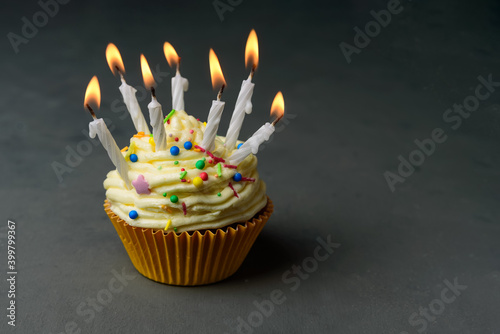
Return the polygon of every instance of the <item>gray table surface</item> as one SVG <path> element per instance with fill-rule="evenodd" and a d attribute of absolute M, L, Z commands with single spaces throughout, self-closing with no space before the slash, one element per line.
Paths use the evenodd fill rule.
<path fill-rule="evenodd" d="M 480 76 L 500 82 L 499 57 L 500 8 L 497 1 L 401 1 L 402 10 L 351 55 L 349 64 L 338 46 L 343 42 L 354 46 L 355 30 L 374 20 L 370 13 L 388 8 L 388 1 L 241 1 L 170 2 L 74 1 L 59 5 L 58 12 L 45 22 L 37 0 L 3 4 L 0 25 L 3 35 L 0 62 L 2 77 L 0 83 L 2 159 L 1 167 L 2 221 L 0 227 L 1 333 L 461 333 L 496 333 L 500 330 L 499 201 L 500 161 L 500 94 L 495 87 L 485 100 L 474 99 Z M 117 78 L 111 75 L 103 53 L 108 42 L 114 42 L 121 50 L 130 84 L 142 85 L 138 56 L 144 52 L 153 68 L 158 64 L 163 80 L 157 90 L 160 102 L 170 105 L 170 69 L 162 54 L 162 43 L 168 39 L 183 57 L 182 74 L 191 81 L 186 98 L 186 111 L 205 120 L 214 93 L 211 89 L 207 56 L 210 46 L 217 50 L 228 84 L 224 97 L 227 107 L 220 129 L 225 132 L 241 81 L 247 76 L 243 61 L 244 43 L 251 28 L 258 30 L 261 62 L 255 78 L 254 111 L 245 121 L 241 137 L 246 138 L 269 118 L 269 107 L 275 93 L 282 89 L 286 102 L 287 121 L 258 155 L 260 172 L 276 205 L 275 212 L 237 274 L 220 283 L 202 287 L 186 288 L 158 284 L 137 274 L 102 207 L 104 197 L 103 180 L 112 165 L 102 147 L 96 146 L 59 180 L 51 165 L 56 161 L 64 164 L 68 151 L 85 142 L 90 117 L 82 106 L 85 87 L 93 75 L 99 76 L 103 98 L 99 114 L 114 126 L 113 135 L 120 146 L 125 146 L 134 129 L 130 117 L 123 117 Z M 398 156 L 418 158 L 415 141 L 430 138 L 435 128 L 442 129 L 446 137 L 417 169 L 391 190 L 383 174 L 387 171 L 398 173 Z M 7 218 L 17 225 L 16 328 L 7 324 Z M 14 50 L 7 34 L 23 35 L 23 17 L 32 23 L 34 14 L 41 27 Z M 480 103 L 468 118 L 445 122 L 446 110 L 463 103 Z M 314 260 L 319 238 L 339 244 L 323 262 Z M 130 276 L 119 290 L 108 288 L 117 272 Z M 281 303 L 268 305 L 274 290 L 282 291 Z M 226 6 L 221 18 L 213 5 Z M 145 110 L 149 98 L 141 97 L 141 107 Z M 269 307 L 261 312 L 257 304 Z"/>

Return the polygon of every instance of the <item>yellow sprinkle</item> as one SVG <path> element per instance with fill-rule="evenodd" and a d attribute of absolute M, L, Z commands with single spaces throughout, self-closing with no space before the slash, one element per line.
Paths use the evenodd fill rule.
<path fill-rule="evenodd" d="M 125 146 L 122 150 L 121 148 L 121 152 L 125 152 L 128 148 L 128 146 Z"/>
<path fill-rule="evenodd" d="M 130 145 L 127 152 L 125 156 L 125 159 L 129 159 L 130 155 L 134 153 L 135 153 L 135 144 L 132 140 L 130 143 Z"/>
<path fill-rule="evenodd" d="M 203 122 L 204 126 L 206 126 L 208 124 L 205 122 Z"/>
<path fill-rule="evenodd" d="M 202 181 L 201 177 L 195 177 L 192 181 L 195 186 L 198 187 L 202 186 L 203 184 L 203 179 Z"/>
<path fill-rule="evenodd" d="M 154 139 L 155 138 L 151 137 L 149 138 L 149 142 L 152 146 L 153 151 L 155 151 L 155 144 Z"/>
<path fill-rule="evenodd" d="M 164 229 L 166 232 L 171 224 L 171 221 L 170 218 L 167 222 L 166 226 L 165 227 Z"/>

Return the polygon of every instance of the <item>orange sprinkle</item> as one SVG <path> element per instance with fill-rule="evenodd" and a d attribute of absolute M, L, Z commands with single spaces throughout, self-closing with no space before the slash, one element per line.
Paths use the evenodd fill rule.
<path fill-rule="evenodd" d="M 141 131 L 139 132 L 132 137 L 141 138 L 145 136 L 146 136 L 143 131 Z"/>
<path fill-rule="evenodd" d="M 121 152 L 123 152 L 127 151 L 128 147 L 129 146 L 125 146 L 122 150 L 121 148 Z"/>

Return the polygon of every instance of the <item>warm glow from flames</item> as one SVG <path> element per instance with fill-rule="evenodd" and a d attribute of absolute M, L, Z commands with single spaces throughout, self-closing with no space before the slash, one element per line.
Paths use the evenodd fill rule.
<path fill-rule="evenodd" d="M 213 88 L 215 89 L 215 88 L 226 84 L 218 59 L 213 49 L 210 49 L 209 58 L 210 70 Z"/>
<path fill-rule="evenodd" d="M 254 29 L 253 28 L 248 37 L 245 50 L 245 65 L 247 68 L 250 64 L 253 68 L 257 68 L 259 58 L 258 45 L 258 41 L 256 33 Z"/>
<path fill-rule="evenodd" d="M 90 81 L 87 87 L 84 100 L 84 107 L 86 108 L 88 104 L 92 107 L 96 107 L 97 109 L 100 107 L 101 97 L 100 88 L 98 80 L 96 76 L 94 76 Z"/>
<path fill-rule="evenodd" d="M 281 118 L 284 114 L 284 99 L 282 94 L 281 91 L 276 94 L 271 107 L 271 116 L 275 116 L 277 118 Z"/>
<path fill-rule="evenodd" d="M 172 67 L 176 65 L 178 65 L 179 59 L 179 57 L 176 52 L 172 45 L 168 42 L 165 42 L 164 45 L 164 53 L 166 58 L 168 62 L 170 67 Z"/>
<path fill-rule="evenodd" d="M 147 89 L 150 89 L 151 87 L 155 87 L 156 85 L 155 81 L 147 61 L 144 55 L 142 53 L 140 57 L 141 64 L 141 68 L 143 76 L 144 83 Z"/>
<path fill-rule="evenodd" d="M 123 75 L 125 72 L 125 70 L 123 62 L 120 53 L 118 49 L 113 43 L 109 43 L 106 49 L 106 58 L 109 66 L 112 72 L 116 75 L 117 71 L 117 68 Z"/>

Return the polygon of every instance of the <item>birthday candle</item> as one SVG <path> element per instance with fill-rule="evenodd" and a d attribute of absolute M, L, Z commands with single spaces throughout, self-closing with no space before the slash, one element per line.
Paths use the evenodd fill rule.
<path fill-rule="evenodd" d="M 172 102 L 172 108 L 175 110 L 185 110 L 184 101 L 184 94 L 188 89 L 188 80 L 182 77 L 179 70 L 180 64 L 180 58 L 177 54 L 175 50 L 170 43 L 166 42 L 164 44 L 164 53 L 167 60 L 170 66 L 176 65 L 176 75 L 171 80 Z"/>

